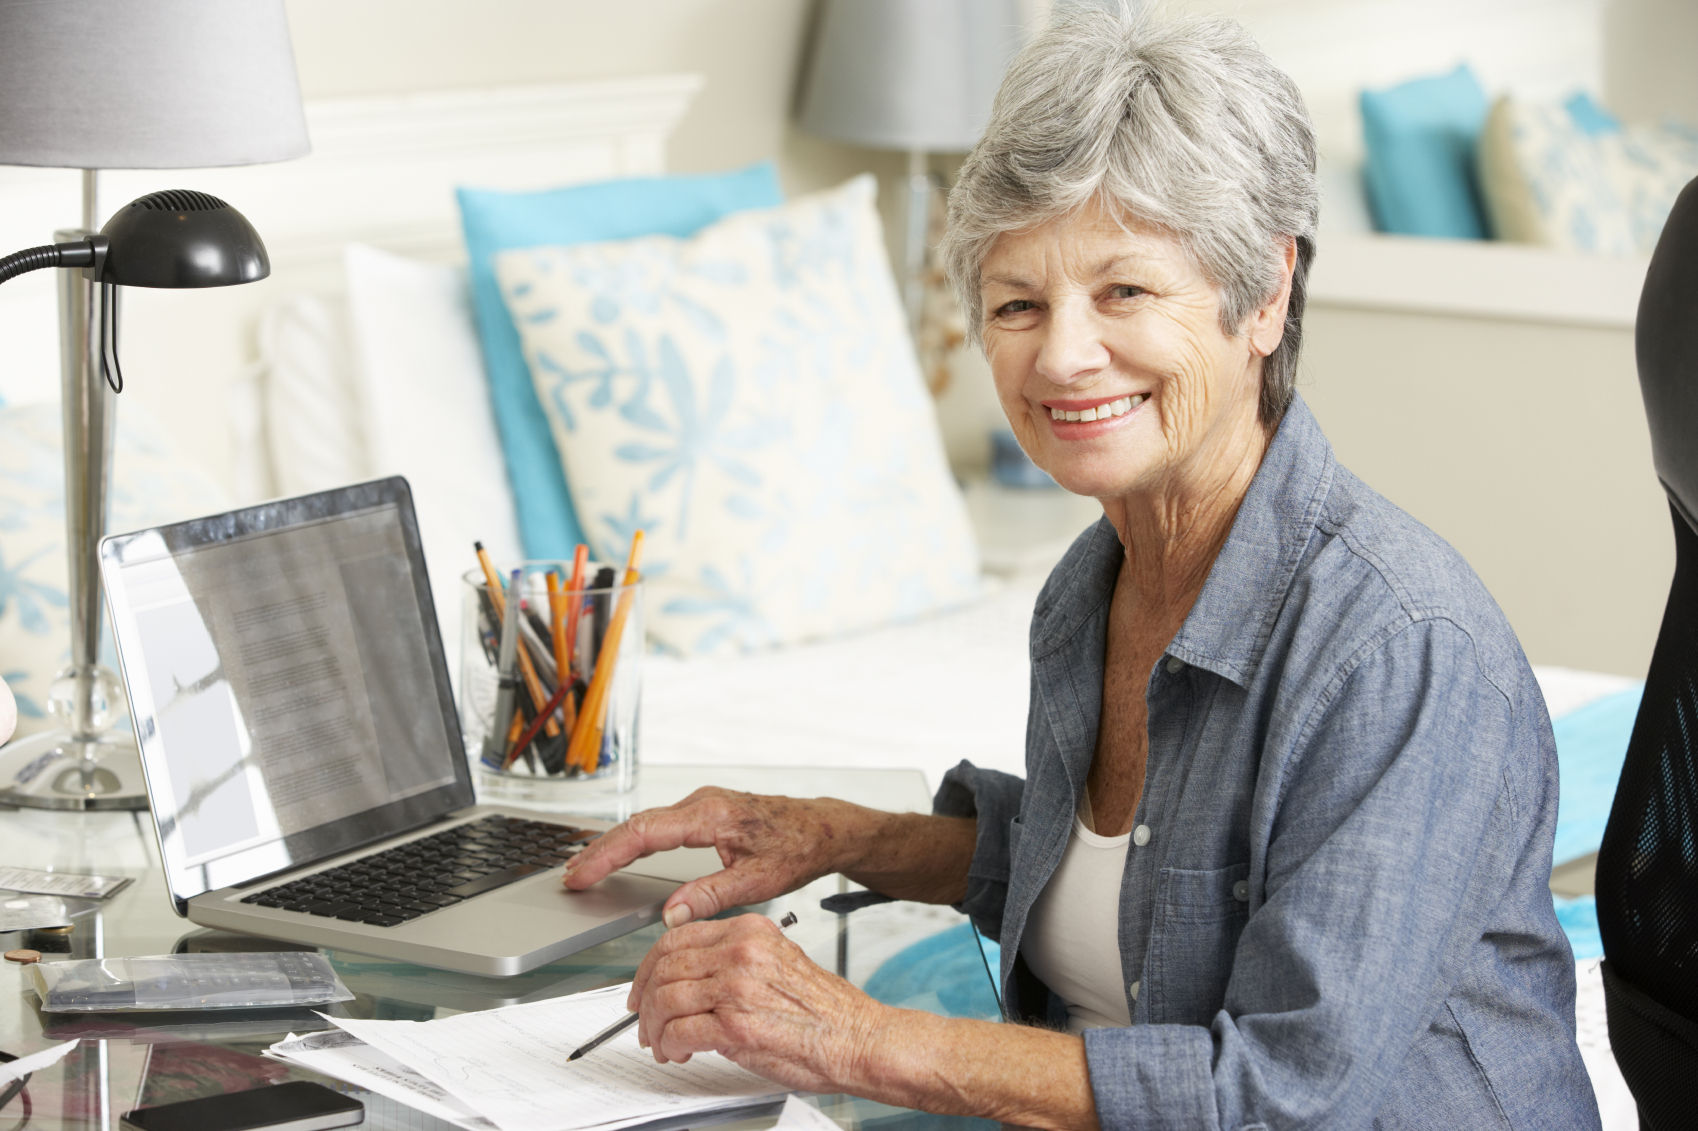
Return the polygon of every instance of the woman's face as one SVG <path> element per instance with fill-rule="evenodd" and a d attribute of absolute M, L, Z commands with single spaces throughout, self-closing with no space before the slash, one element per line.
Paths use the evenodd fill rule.
<path fill-rule="evenodd" d="M 1218 290 L 1193 265 L 1175 240 L 1157 229 L 1122 224 L 1095 209 L 997 239 L 981 268 L 985 347 L 1003 409 L 1026 453 L 1070 492 L 1101 498 L 1170 489 L 1208 480 L 1211 465 L 1259 457 L 1265 438 L 1257 421 L 1262 358 L 1277 346 L 1283 326 L 1285 295 L 1251 316 L 1241 334 L 1228 336 L 1220 328 Z"/>

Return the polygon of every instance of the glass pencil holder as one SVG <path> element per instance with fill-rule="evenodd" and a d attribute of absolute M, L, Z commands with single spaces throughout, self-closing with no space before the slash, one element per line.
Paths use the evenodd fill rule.
<path fill-rule="evenodd" d="M 459 707 L 468 758 L 480 799 L 565 808 L 595 816 L 598 802 L 629 791 L 635 784 L 644 637 L 642 584 L 619 585 L 620 568 L 589 563 L 581 593 L 570 592 L 571 562 L 526 561 L 514 586 L 512 565 L 498 570 L 504 586 L 493 595 L 481 569 L 463 575 L 462 660 Z M 517 610 L 507 607 L 512 591 L 521 597 Z M 516 628 L 510 651 L 505 637 Z M 562 660 L 567 678 L 562 691 Z"/>

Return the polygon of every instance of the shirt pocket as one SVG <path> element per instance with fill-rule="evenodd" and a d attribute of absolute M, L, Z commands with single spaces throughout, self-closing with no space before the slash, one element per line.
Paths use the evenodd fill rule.
<path fill-rule="evenodd" d="M 1247 886 L 1249 863 L 1211 870 L 1161 869 L 1153 909 L 1151 940 L 1146 961 L 1146 984 L 1140 996 L 1146 998 L 1149 1023 L 1208 1025 L 1223 1005 L 1237 944 L 1248 916 Z"/>

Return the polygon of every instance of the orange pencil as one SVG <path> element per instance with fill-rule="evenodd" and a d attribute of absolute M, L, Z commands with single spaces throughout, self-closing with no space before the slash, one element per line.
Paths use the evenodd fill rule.
<path fill-rule="evenodd" d="M 556 665 L 557 682 L 569 685 L 571 681 L 565 624 L 565 598 L 557 571 L 551 569 L 546 575 L 550 616 L 551 641 Z"/>
<path fill-rule="evenodd" d="M 617 659 L 620 640 L 634 602 L 634 586 L 640 578 L 639 570 L 644 532 L 638 530 L 633 537 L 619 600 L 605 635 L 588 691 L 568 745 L 567 766 L 576 765 L 587 773 L 598 768 L 607 701 Z"/>
<path fill-rule="evenodd" d="M 584 586 L 584 575 L 586 570 L 588 549 L 585 544 L 579 543 L 574 551 L 573 572 L 568 587 L 566 613 L 567 653 L 569 657 L 575 656 L 575 648 L 578 624 L 581 617 L 582 593 Z"/>

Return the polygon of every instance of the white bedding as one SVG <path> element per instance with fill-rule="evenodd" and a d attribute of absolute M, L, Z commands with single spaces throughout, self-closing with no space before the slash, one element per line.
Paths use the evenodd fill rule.
<path fill-rule="evenodd" d="M 645 658 L 640 759 L 645 763 L 664 764 L 919 768 L 934 790 L 946 770 L 966 757 L 978 765 L 1022 774 L 1028 684 L 1027 633 L 1032 606 L 1043 579 L 1030 575 L 999 582 L 985 598 L 964 609 L 825 642 L 729 658 L 680 659 L 653 654 Z"/>
<path fill-rule="evenodd" d="M 831 641 L 730 658 L 679 659 L 660 655 L 646 656 L 640 758 L 651 764 L 920 768 L 934 791 L 945 771 L 965 758 L 980 766 L 1022 774 L 1029 681 L 1027 642 L 1031 609 L 1045 576 L 1039 572 L 991 583 L 997 586 L 985 599 L 961 610 Z M 1633 684 L 1627 677 L 1538 665 L 1534 669 L 1553 719 Z"/>

